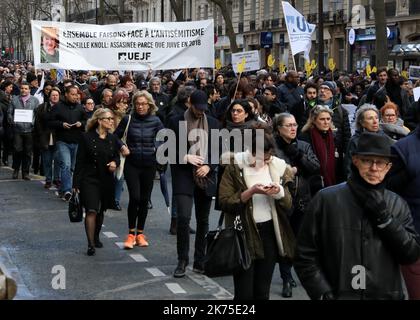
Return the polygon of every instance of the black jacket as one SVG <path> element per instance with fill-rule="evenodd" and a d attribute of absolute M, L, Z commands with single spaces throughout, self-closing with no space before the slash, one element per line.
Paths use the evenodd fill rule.
<path fill-rule="evenodd" d="M 158 108 L 157 115 L 160 119 L 162 123 L 166 123 L 166 118 L 168 115 L 170 111 L 169 105 L 170 101 L 170 97 L 167 94 L 163 93 L 154 93 L 150 92 L 154 100 L 155 104 Z"/>
<path fill-rule="evenodd" d="M 164 128 L 163 125 L 158 117 L 154 115 L 141 116 L 137 113 L 133 111 L 127 134 L 127 146 L 130 151 L 130 155 L 127 156 L 126 161 L 130 162 L 133 166 L 139 167 L 144 166 L 154 166 L 157 164 L 156 159 L 156 151 L 160 144 L 156 140 L 156 136 L 159 131 Z M 121 139 L 122 138 L 128 122 L 129 116 L 125 116 L 121 121 L 114 133 Z"/>
<path fill-rule="evenodd" d="M 286 107 L 289 113 L 293 106 L 297 104 L 303 99 L 304 95 L 304 91 L 302 87 L 291 85 L 293 84 L 287 83 L 283 83 L 285 84 L 280 85 L 277 90 L 277 99 L 282 103 L 286 104 Z"/>
<path fill-rule="evenodd" d="M 183 114 L 169 118 L 167 127 L 175 133 L 176 137 L 176 163 L 171 163 L 172 185 L 173 194 L 176 195 L 180 194 L 193 196 L 195 187 L 193 175 L 193 166 L 188 163 L 184 164 L 178 160 L 183 159 L 185 155 L 185 152 L 180 154 L 184 148 L 187 153 L 188 151 L 188 144 L 181 149 L 181 145 L 186 142 L 179 140 L 179 121 L 185 121 L 184 114 Z M 217 180 L 216 182 L 216 169 L 218 164 L 211 164 L 212 154 L 212 150 L 216 144 L 220 146 L 221 141 L 213 141 L 212 136 L 209 132 L 208 139 L 208 164 L 210 168 L 210 171 L 207 176 L 210 181 L 208 187 L 205 191 L 208 196 L 214 196 L 216 193 Z M 220 125 L 217 120 L 209 116 L 207 116 L 209 131 L 212 129 L 219 129 Z M 219 157 L 220 155 L 220 147 L 219 150 Z"/>
<path fill-rule="evenodd" d="M 392 222 L 382 229 L 372 225 L 347 183 L 343 183 L 322 190 L 315 195 L 308 208 L 298 237 L 295 269 L 301 282 L 311 299 L 319 299 L 324 294 L 331 291 L 340 299 L 385 299 L 399 300 L 404 298 L 400 273 L 400 264 L 410 264 L 416 261 L 420 255 L 420 248 L 410 212 L 406 202 L 400 197 L 391 191 L 385 190 L 385 200 L 388 209 L 393 217 Z M 365 290 L 353 289 L 352 284 L 358 272 L 354 268 L 362 265 L 366 271 Z"/>
<path fill-rule="evenodd" d="M 95 130 L 82 134 L 78 147 L 77 156 L 73 178 L 73 187 L 80 189 L 82 196 L 82 203 L 84 198 L 89 196 L 89 191 L 93 188 L 99 188 L 102 199 L 107 199 L 106 203 L 102 203 L 105 209 L 111 208 L 114 203 L 114 174 L 109 171 L 107 164 L 112 161 L 115 161 L 118 168 L 120 162 L 119 157 L 118 140 L 116 136 L 109 133 L 103 141 Z"/>
<path fill-rule="evenodd" d="M 0 107 L 0 140 L 3 137 L 4 133 L 3 121 L 4 117 L 2 109 Z"/>
<path fill-rule="evenodd" d="M 2 90 L 0 90 L 0 107 L 2 115 L 2 118 L 0 124 L 0 131 L 4 132 L 0 134 L 0 138 L 3 135 L 7 137 L 7 139 L 11 139 L 13 138 L 13 134 L 11 128 L 11 126 L 8 121 L 8 111 L 10 104 L 10 96 L 9 96 Z"/>
<path fill-rule="evenodd" d="M 56 141 L 60 141 L 71 144 L 77 144 L 86 125 L 87 117 L 86 113 L 82 105 L 78 104 L 71 104 L 67 102 L 59 102 L 53 109 L 48 125 L 51 129 L 55 129 L 56 135 Z M 78 128 L 74 125 L 69 129 L 63 129 L 63 123 L 65 122 L 71 124 L 73 124 L 77 122 L 81 122 L 82 126 Z"/>
<path fill-rule="evenodd" d="M 35 135 L 37 138 L 37 144 L 41 150 L 47 150 L 49 146 L 50 140 L 51 134 L 53 138 L 53 145 L 55 145 L 56 136 L 55 134 L 55 130 L 48 126 L 48 123 L 52 114 L 53 109 L 49 101 L 46 101 L 37 108 L 35 116 Z"/>
<path fill-rule="evenodd" d="M 385 85 L 377 91 L 374 97 L 385 96 L 386 96 L 390 97 L 391 101 L 398 105 L 399 109 L 399 112 L 402 119 L 405 120 L 406 116 L 411 104 L 410 103 L 407 92 L 403 89 L 401 88 L 400 92 L 401 100 L 401 104 L 396 101 L 392 101 L 392 96 L 391 98 L 387 91 L 387 86 Z"/>
<path fill-rule="evenodd" d="M 281 159 L 285 160 L 287 164 L 298 169 L 296 176 L 295 174 L 294 186 L 291 191 L 293 197 L 302 201 L 309 202 L 311 198 L 311 192 L 308 180 L 312 175 L 320 174 L 320 164 L 318 159 L 309 143 L 301 140 L 295 139 L 291 144 L 297 147 L 298 153 L 296 154 L 291 154 L 288 148 L 289 144 L 278 135 L 275 138 L 277 148 L 276 149 L 276 156 Z"/>
<path fill-rule="evenodd" d="M 336 129 L 334 133 L 335 141 L 335 145 L 338 153 L 338 157 L 336 165 L 337 170 L 337 182 L 341 182 L 346 180 L 345 169 L 344 157 L 348 147 L 351 137 L 351 129 L 349 117 L 348 112 L 345 108 L 343 108 L 339 100 L 335 96 L 332 107 L 333 113 L 332 119 L 335 129 Z M 319 104 L 325 104 L 320 101 L 319 100 Z"/>

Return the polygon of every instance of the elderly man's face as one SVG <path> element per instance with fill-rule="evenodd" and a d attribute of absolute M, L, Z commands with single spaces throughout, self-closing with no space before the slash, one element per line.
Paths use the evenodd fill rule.
<path fill-rule="evenodd" d="M 319 90 L 319 94 L 318 95 L 320 100 L 324 102 L 329 100 L 333 97 L 333 93 L 332 92 L 327 86 L 322 86 L 322 84 Z"/>
<path fill-rule="evenodd" d="M 357 168 L 361 177 L 368 183 L 372 185 L 377 185 L 381 183 L 384 179 L 386 175 L 389 171 L 392 165 L 392 163 L 389 158 L 385 157 L 375 156 L 370 156 L 354 155 L 352 158 L 352 162 Z"/>

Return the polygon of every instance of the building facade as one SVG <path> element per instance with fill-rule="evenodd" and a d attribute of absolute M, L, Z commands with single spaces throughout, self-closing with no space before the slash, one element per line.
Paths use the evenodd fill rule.
<path fill-rule="evenodd" d="M 324 60 L 327 66 L 327 60 L 332 57 L 340 70 L 364 69 L 367 64 L 376 65 L 375 40 L 375 19 L 371 6 L 372 0 L 323 0 L 324 42 Z M 274 56 L 277 63 L 282 62 L 289 66 L 293 65 L 289 47 L 289 41 L 280 0 L 229 0 L 229 10 L 238 46 L 240 51 L 259 50 L 261 64 L 263 68 L 269 54 Z M 66 21 L 73 22 L 106 24 L 122 22 L 154 22 L 177 21 L 169 0 L 61 0 L 66 10 Z M 389 60 L 388 65 L 401 69 L 410 64 L 420 64 L 420 46 L 416 46 L 420 41 L 420 0 L 384 0 L 389 34 L 388 38 Z M 210 0 L 175 0 L 183 3 L 183 20 L 214 19 L 214 25 L 216 58 L 220 58 L 223 65 L 231 63 L 230 41 L 226 34 L 226 25 L 220 8 Z M 297 10 L 303 14 L 310 23 L 318 24 L 318 0 L 295 0 L 291 1 Z M 318 59 L 318 43 L 317 31 L 313 33 L 311 59 Z M 349 44 L 349 31 L 354 28 L 355 39 L 353 45 Z M 304 64 L 303 56 L 297 59 L 298 67 L 303 68 Z"/>

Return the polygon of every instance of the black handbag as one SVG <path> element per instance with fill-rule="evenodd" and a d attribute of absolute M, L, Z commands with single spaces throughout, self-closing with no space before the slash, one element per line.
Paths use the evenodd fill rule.
<path fill-rule="evenodd" d="M 249 269 L 251 265 L 251 259 L 245 235 L 239 214 L 235 217 L 234 226 L 228 228 L 222 229 L 224 214 L 222 211 L 219 219 L 218 228 L 213 231 L 209 231 L 206 236 L 206 253 L 204 261 L 204 270 L 206 276 L 211 277 L 231 276 L 236 271 Z"/>
<path fill-rule="evenodd" d="M 70 200 L 69 199 L 68 212 L 69 218 L 71 222 L 81 222 L 83 219 L 83 209 L 80 200 L 78 192 L 73 191 Z"/>

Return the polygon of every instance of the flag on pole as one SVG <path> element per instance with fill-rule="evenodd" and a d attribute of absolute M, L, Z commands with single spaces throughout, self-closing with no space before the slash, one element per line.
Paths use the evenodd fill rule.
<path fill-rule="evenodd" d="M 38 99 L 40 105 L 41 104 L 44 102 L 44 96 L 42 92 L 44 88 L 45 82 L 45 72 L 42 72 L 42 77 L 41 82 L 34 96 L 35 97 Z"/>
<path fill-rule="evenodd" d="M 65 78 L 65 70 L 63 69 L 57 69 L 57 83 L 58 83 L 62 82 Z"/>
<path fill-rule="evenodd" d="M 282 1 L 282 5 L 287 29 L 289 38 L 289 41 L 292 53 L 293 56 L 301 52 L 303 52 L 305 60 L 310 61 L 309 55 L 311 48 L 312 42 L 311 37 L 316 27 L 314 24 L 308 23 L 303 15 L 299 12 L 288 2 Z"/>

